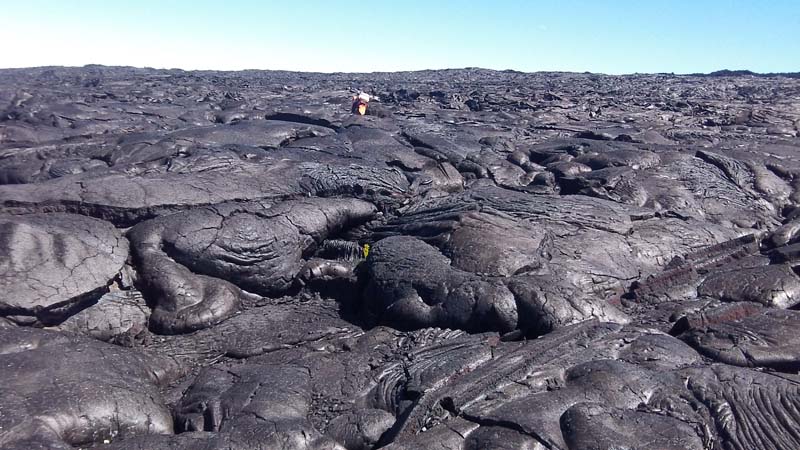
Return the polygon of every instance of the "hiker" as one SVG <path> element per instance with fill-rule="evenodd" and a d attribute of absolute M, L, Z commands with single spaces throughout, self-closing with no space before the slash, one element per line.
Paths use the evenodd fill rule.
<path fill-rule="evenodd" d="M 358 95 L 353 97 L 353 102 L 351 110 L 353 114 L 365 115 L 366 113 L 368 104 L 370 100 L 370 95 L 362 92 L 361 91 Z"/>

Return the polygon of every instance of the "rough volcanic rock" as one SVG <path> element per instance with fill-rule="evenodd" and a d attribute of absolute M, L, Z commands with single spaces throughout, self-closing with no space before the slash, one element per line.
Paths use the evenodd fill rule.
<path fill-rule="evenodd" d="M 367 310 L 379 321 L 404 329 L 412 329 L 426 327 L 447 327 L 471 330 L 489 330 L 510 331 L 517 327 L 518 317 L 513 295 L 502 283 L 491 279 L 486 279 L 451 267 L 448 259 L 435 248 L 415 238 L 398 236 L 386 238 L 375 245 L 367 261 L 366 275 L 368 284 L 364 296 Z"/>
<path fill-rule="evenodd" d="M 115 228 L 106 222 L 77 215 L 53 213 L 18 216 L 3 215 L 0 219 L 0 296 L 0 314 L 31 317 L 43 322 L 59 322 L 108 291 L 108 287 L 120 271 L 128 255 L 128 242 Z"/>
<path fill-rule="evenodd" d="M 169 434 L 173 432 L 172 414 L 160 397 L 157 385 L 169 382 L 179 374 L 179 367 L 172 358 L 153 355 L 147 355 L 76 335 L 18 327 L 1 330 L 0 373 L 5 381 L 0 389 L 0 445 L 9 449 L 53 448 L 64 449 L 139 434 Z"/>
<path fill-rule="evenodd" d="M 560 423 L 567 447 L 571 450 L 630 448 L 646 447 L 668 450 L 689 449 L 701 449 L 706 448 L 701 438 L 696 433 L 691 424 L 654 412 L 609 408 L 601 403 L 578 403 L 571 407 L 561 416 Z"/>
<path fill-rule="evenodd" d="M 90 66 L 0 70 L 0 346 L 0 448 L 206 449 L 616 449 L 620 448 L 709 449 L 798 448 L 797 318 L 800 253 L 800 80 L 788 76 L 722 72 L 712 76 L 663 74 L 619 76 L 468 69 L 375 74 L 183 71 Z M 373 96 L 367 116 L 350 114 L 352 95 L 360 90 Z"/>
<path fill-rule="evenodd" d="M 634 447 L 651 444 L 658 448 L 780 448 L 795 446 L 794 392 L 798 389 L 794 379 L 723 365 L 703 366 L 699 355 L 675 339 L 661 334 L 606 325 L 582 324 L 558 331 L 536 341 L 483 348 L 478 340 L 453 342 L 423 350 L 412 359 L 405 376 L 396 376 L 404 386 L 404 395 L 414 401 L 397 403 L 400 423 L 392 449 L 420 448 L 440 442 L 468 449 L 476 441 L 489 448 L 502 448 L 509 441 L 531 448 L 616 448 L 620 445 Z M 767 422 L 778 415 L 786 420 Z"/>
<path fill-rule="evenodd" d="M 150 322 L 156 330 L 168 333 L 190 331 L 210 325 L 228 317 L 237 310 L 241 294 L 239 288 L 265 295 L 278 294 L 287 290 L 304 265 L 303 256 L 330 235 L 366 221 L 375 214 L 375 206 L 356 199 L 329 200 L 310 199 L 269 205 L 243 205 L 231 204 L 204 208 L 165 216 L 137 225 L 130 232 L 135 257 L 141 269 L 140 276 L 143 290 L 156 305 Z"/>
<path fill-rule="evenodd" d="M 96 304 L 90 306 L 71 316 L 61 323 L 55 329 L 88 335 L 97 339 L 104 341 L 120 340 L 124 337 L 133 338 L 147 329 L 150 311 L 141 293 L 134 290 L 129 291 L 116 291 L 103 295 Z"/>
<path fill-rule="evenodd" d="M 699 351 L 717 361 L 732 365 L 748 367 L 766 367 L 789 372 L 796 372 L 800 363 L 798 359 L 798 344 L 796 335 L 793 330 L 800 317 L 800 312 L 788 310 L 766 309 L 758 313 L 741 317 L 733 316 L 733 320 L 703 325 L 693 326 L 679 336 Z"/>
<path fill-rule="evenodd" d="M 698 294 L 701 295 L 719 298 L 726 301 L 751 301 L 778 308 L 789 308 L 800 302 L 800 279 L 788 265 L 767 265 L 740 269 L 727 272 L 715 273 L 706 278 L 698 289 Z"/>
<path fill-rule="evenodd" d="M 251 439 L 257 438 L 258 446 L 290 448 L 337 448 L 332 442 L 317 442 L 324 440 L 307 421 L 311 400 L 310 377 L 308 370 L 300 366 L 269 366 L 253 364 L 207 369 L 200 373 L 177 407 L 176 418 L 178 431 L 218 431 L 247 436 Z"/>

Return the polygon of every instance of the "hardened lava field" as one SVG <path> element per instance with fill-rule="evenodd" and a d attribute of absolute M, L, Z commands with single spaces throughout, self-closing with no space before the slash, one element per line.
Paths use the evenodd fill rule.
<path fill-rule="evenodd" d="M 0 69 L 0 424 L 2 449 L 228 450 L 307 449 L 800 449 L 800 96 L 800 78 L 724 73 L 701 76 L 495 72 L 481 69 L 365 74 L 319 74 L 280 72 L 197 72 L 88 66 L 81 68 Z M 353 112 L 358 93 L 370 94 L 365 116 Z"/>

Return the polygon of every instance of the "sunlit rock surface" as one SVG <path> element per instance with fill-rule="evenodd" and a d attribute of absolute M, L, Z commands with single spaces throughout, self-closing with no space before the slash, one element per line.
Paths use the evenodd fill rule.
<path fill-rule="evenodd" d="M 284 72 L 194 72 L 95 67 L 0 70 L 0 410 L 0 446 L 4 449 L 360 449 L 800 449 L 798 306 L 800 302 L 800 80 L 789 77 L 634 75 L 499 72 L 476 69 L 377 74 L 300 74 Z M 374 97 L 365 116 L 350 115 L 351 97 L 360 88 Z"/>

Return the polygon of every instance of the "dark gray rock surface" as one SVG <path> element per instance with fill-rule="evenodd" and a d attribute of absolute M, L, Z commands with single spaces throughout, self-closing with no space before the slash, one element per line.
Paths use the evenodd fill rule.
<path fill-rule="evenodd" d="M 43 322 L 59 322 L 105 292 L 122 269 L 128 254 L 128 242 L 117 229 L 107 222 L 74 214 L 52 213 L 54 214 L 0 215 L 0 288 L 4 292 L 0 302 L 0 312 L 5 315 L 24 316 Z"/>
<path fill-rule="evenodd" d="M 0 353 L 0 368 L 3 384 L 1 389 L 3 401 L 0 405 L 0 444 L 5 448 L 70 448 L 125 436 L 171 433 L 173 428 L 172 414 L 159 395 L 158 384 L 165 384 L 180 375 L 180 366 L 170 357 L 145 354 L 72 334 L 18 327 L 0 330 L 2 349 Z"/>
<path fill-rule="evenodd" d="M 800 302 L 800 80 L 780 76 L 762 77 L 731 73 L 713 77 L 500 72 L 478 69 L 372 74 L 308 74 L 248 71 L 233 73 L 87 66 L 82 68 L 0 69 L 0 400 L 0 449 L 102 448 L 123 450 L 422 449 L 800 449 L 798 306 Z M 350 114 L 350 98 L 357 89 L 375 96 L 365 117 Z"/>
<path fill-rule="evenodd" d="M 115 291 L 104 295 L 94 304 L 69 317 L 55 328 L 62 331 L 66 331 L 88 335 L 103 341 L 113 341 L 135 337 L 147 329 L 149 317 L 151 313 L 141 293 L 135 290 L 126 290 L 124 291 Z"/>

